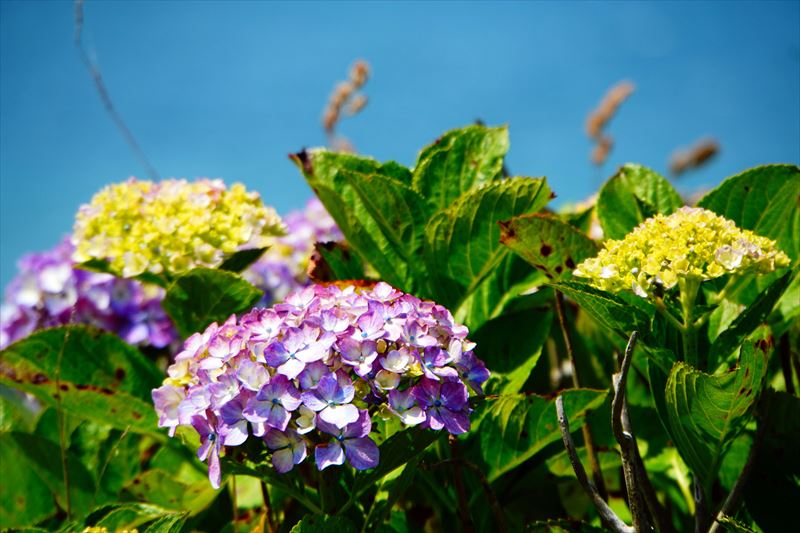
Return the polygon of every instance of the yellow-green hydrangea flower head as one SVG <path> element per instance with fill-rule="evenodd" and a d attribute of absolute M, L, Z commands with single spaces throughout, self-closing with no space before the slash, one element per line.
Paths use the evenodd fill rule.
<path fill-rule="evenodd" d="M 734 222 L 701 208 L 684 207 L 669 216 L 657 215 L 644 221 L 623 239 L 607 241 L 597 257 L 585 260 L 574 272 L 576 276 L 588 278 L 593 286 L 611 292 L 630 290 L 642 297 L 652 295 L 655 288 L 667 290 L 678 284 L 679 279 L 709 280 L 731 273 L 755 272 L 766 273 L 789 265 L 790 261 L 787 255 L 778 249 L 774 241 L 737 228 Z"/>
<path fill-rule="evenodd" d="M 222 181 L 205 179 L 191 182 L 181 179 L 172 179 L 159 182 L 141 181 L 132 178 L 126 182 L 107 186 L 95 195 L 90 204 L 81 206 L 77 214 L 72 238 L 75 249 L 73 258 L 77 263 L 94 259 L 107 260 L 113 271 L 127 278 L 146 272 L 159 273 L 165 271 L 175 274 L 200 266 L 217 267 L 227 255 L 242 249 L 257 248 L 267 245 L 272 237 L 284 234 L 283 224 L 273 208 L 264 206 L 258 193 L 247 191 L 242 184 L 234 184 L 228 189 Z"/>

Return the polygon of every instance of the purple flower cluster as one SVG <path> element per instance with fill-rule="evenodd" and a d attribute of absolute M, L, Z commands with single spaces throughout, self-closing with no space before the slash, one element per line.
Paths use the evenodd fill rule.
<path fill-rule="evenodd" d="M 287 231 L 285 236 L 276 238 L 274 245 L 267 249 L 263 256 L 246 270 L 243 275 L 248 281 L 263 290 L 265 294 L 259 305 L 267 306 L 286 297 L 289 293 L 299 288 L 308 286 L 310 282 L 307 275 L 307 267 L 316 242 L 340 241 L 344 238 L 335 223 L 319 200 L 315 197 L 308 201 L 304 209 L 290 212 L 284 219 Z"/>
<path fill-rule="evenodd" d="M 198 457 L 208 461 L 210 482 L 217 488 L 221 480 L 219 456 L 223 446 L 241 446 L 250 434 L 263 440 L 272 453 L 272 462 L 277 472 L 286 473 L 312 453 L 318 469 L 347 462 L 359 470 L 376 467 L 379 459 L 378 447 L 371 438 L 372 414 L 389 412 L 404 424 L 461 434 L 470 429 L 469 387 L 480 395 L 482 383 L 490 376 L 487 368 L 473 353 L 474 343 L 467 340 L 467 327 L 456 323 L 447 308 L 403 293 L 382 282 L 368 288 L 313 285 L 290 294 L 285 302 L 268 309 L 255 309 L 238 319 L 233 315 L 222 325 L 215 324 L 189 338 L 169 369 L 164 385 L 152 392 L 160 427 L 169 427 L 172 435 L 179 425 L 194 427 L 202 439 Z"/>
<path fill-rule="evenodd" d="M 95 273 L 75 268 L 71 258 L 73 248 L 67 238 L 51 250 L 23 257 L 18 264 L 20 273 L 7 287 L 5 300 L 0 309 L 0 349 L 40 329 L 72 323 L 92 325 L 117 334 L 128 343 L 162 348 L 178 340 L 176 331 L 160 304 L 164 290 L 154 286 L 146 286 L 132 280 L 122 280 L 108 274 Z"/>

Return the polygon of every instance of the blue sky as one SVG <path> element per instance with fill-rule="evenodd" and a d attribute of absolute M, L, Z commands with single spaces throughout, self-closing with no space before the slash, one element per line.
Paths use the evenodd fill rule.
<path fill-rule="evenodd" d="M 637 161 L 665 172 L 671 151 L 710 134 L 720 141 L 723 153 L 712 163 L 680 180 L 683 191 L 716 184 L 723 178 L 759 163 L 800 161 L 800 2 L 503 3 L 455 2 L 308 3 L 238 2 L 106 2 L 87 0 L 84 38 L 101 70 L 117 108 L 162 177 L 220 177 L 255 189 L 282 213 L 301 206 L 311 193 L 286 155 L 303 147 L 325 144 L 318 120 L 330 91 L 357 57 L 370 61 L 374 73 L 365 90 L 371 100 L 363 114 L 344 123 L 342 131 L 362 153 L 411 164 L 418 150 L 445 130 L 481 119 L 491 124 L 508 123 L 512 139 L 508 165 L 515 174 L 548 177 L 561 202 L 584 199 L 622 162 Z M 0 6 L 0 281 L 4 286 L 13 275 L 17 258 L 26 251 L 47 249 L 70 231 L 74 211 L 104 184 L 146 174 L 106 113 L 73 45 L 73 3 L 1 1 Z M 638 88 L 609 127 L 617 145 L 608 163 L 599 172 L 588 163 L 590 144 L 583 131 L 584 119 L 610 85 L 622 79 L 631 79 Z"/>

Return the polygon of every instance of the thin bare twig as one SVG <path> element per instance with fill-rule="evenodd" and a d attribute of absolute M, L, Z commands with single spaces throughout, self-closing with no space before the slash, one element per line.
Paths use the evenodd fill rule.
<path fill-rule="evenodd" d="M 573 469 L 580 484 L 592 501 L 605 526 L 617 533 L 633 533 L 634 529 L 623 522 L 608 505 L 598 492 L 597 488 L 589 479 L 578 456 L 576 448 L 570 434 L 569 423 L 564 410 L 563 400 L 563 396 L 559 395 L 556 399 L 556 410 L 563 443 L 566 449 Z"/>
<path fill-rule="evenodd" d="M 581 384 L 577 362 L 569 330 L 567 326 L 563 300 L 563 294 L 557 290 L 555 292 L 555 306 L 566 349 L 572 366 L 572 379 L 574 388 L 580 388 Z M 607 501 L 607 493 L 599 461 L 597 456 L 589 423 L 585 421 L 582 427 L 582 432 L 585 446 L 589 460 L 594 482 L 602 498 Z"/>
<path fill-rule="evenodd" d="M 107 112 L 120 131 L 136 157 L 143 166 L 151 179 L 156 180 L 160 179 L 158 173 L 146 156 L 131 131 L 127 126 L 113 104 L 98 67 L 90 57 L 84 46 L 82 37 L 84 21 L 83 5 L 85 0 L 75 0 L 75 28 L 74 41 L 80 56 L 92 79 L 99 96 Z"/>
<path fill-rule="evenodd" d="M 639 489 L 638 477 L 636 473 L 636 442 L 631 432 L 625 430 L 623 420 L 623 414 L 627 414 L 627 403 L 625 399 L 627 379 L 637 338 L 637 333 L 635 330 L 630 336 L 625 352 L 620 372 L 613 375 L 614 395 L 612 405 L 612 428 L 615 438 L 620 446 L 623 470 L 628 498 L 628 504 L 631 511 L 634 529 L 638 531 L 650 531 L 650 526 L 643 497 Z"/>

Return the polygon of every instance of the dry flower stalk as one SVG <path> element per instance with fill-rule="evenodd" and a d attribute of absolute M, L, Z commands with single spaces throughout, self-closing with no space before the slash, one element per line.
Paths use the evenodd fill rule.
<path fill-rule="evenodd" d="M 598 107 L 589 114 L 586 121 L 586 131 L 588 136 L 596 142 L 591 153 L 591 161 L 596 165 L 602 165 L 606 160 L 613 146 L 613 138 L 609 135 L 604 133 L 605 128 L 617 112 L 622 103 L 634 92 L 635 87 L 630 81 L 621 81 L 609 89 Z"/>
<path fill-rule="evenodd" d="M 355 151 L 352 145 L 347 139 L 336 135 L 336 129 L 343 116 L 354 116 L 363 110 L 368 102 L 367 97 L 359 92 L 367 82 L 370 71 L 370 65 L 365 60 L 357 60 L 350 69 L 348 81 L 337 82 L 322 116 L 322 125 L 328 137 L 328 144 L 333 150 L 351 152 Z"/>
<path fill-rule="evenodd" d="M 716 155 L 720 150 L 720 145 L 714 138 L 706 138 L 698 141 L 688 149 L 675 151 L 670 160 L 670 171 L 674 176 L 678 176 L 689 170 L 700 167 Z"/>

